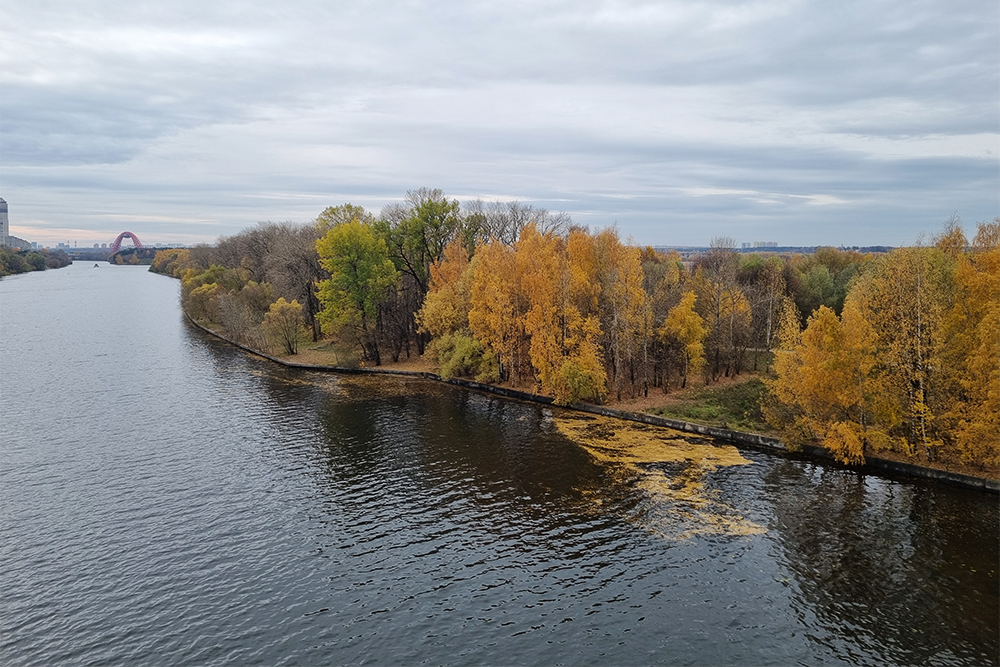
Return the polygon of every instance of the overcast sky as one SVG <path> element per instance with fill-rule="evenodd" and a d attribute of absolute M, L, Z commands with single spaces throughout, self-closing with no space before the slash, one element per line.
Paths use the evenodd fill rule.
<path fill-rule="evenodd" d="M 377 212 L 415 187 L 437 187 L 453 198 L 516 199 L 570 215 L 593 229 L 613 225 L 642 245 L 707 245 L 714 236 L 791 245 L 901 245 L 938 232 L 949 215 L 958 211 L 967 227 L 1000 214 L 1000 8 L 996 0 L 907 0 L 632 2 L 561 1 L 421 2 L 6 0 L 0 9 L 0 195 L 8 201 L 12 234 L 36 241 L 110 242 L 122 230 L 134 231 L 145 243 L 208 242 L 264 220 L 307 222 L 327 206 L 350 202 Z"/>

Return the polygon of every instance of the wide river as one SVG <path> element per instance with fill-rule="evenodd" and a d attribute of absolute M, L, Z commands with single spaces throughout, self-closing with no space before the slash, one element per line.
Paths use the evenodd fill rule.
<path fill-rule="evenodd" d="M 994 664 L 998 661 L 1000 525 L 997 496 L 932 483 L 884 478 L 748 450 L 678 434 L 494 397 L 427 381 L 294 372 L 236 350 L 187 324 L 178 306 L 179 282 L 133 267 L 83 264 L 0 280 L 0 665 L 315 665 L 328 664 L 537 665 Z"/>

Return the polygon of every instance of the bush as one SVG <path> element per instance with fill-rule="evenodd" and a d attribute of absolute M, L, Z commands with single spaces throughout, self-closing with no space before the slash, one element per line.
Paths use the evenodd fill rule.
<path fill-rule="evenodd" d="M 445 334 L 433 340 L 428 346 L 428 350 L 436 359 L 440 365 L 440 374 L 445 380 L 456 376 L 473 377 L 478 381 L 487 382 L 495 382 L 499 374 L 495 360 L 476 339 L 467 333 L 458 332 L 451 334 Z"/>

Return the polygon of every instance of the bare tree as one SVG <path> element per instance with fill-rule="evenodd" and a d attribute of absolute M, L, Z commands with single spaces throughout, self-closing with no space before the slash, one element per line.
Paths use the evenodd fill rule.
<path fill-rule="evenodd" d="M 495 239 L 502 243 L 512 246 L 519 239 L 521 231 L 529 224 L 534 224 L 537 230 L 543 234 L 551 233 L 557 236 L 565 236 L 572 225 L 572 217 L 565 213 L 551 214 L 547 210 L 522 203 L 516 200 L 484 202 L 479 198 L 465 203 L 463 207 L 466 219 L 471 222 L 480 240 Z"/>
<path fill-rule="evenodd" d="M 281 230 L 281 235 L 266 263 L 266 275 L 279 295 L 290 301 L 298 301 L 303 307 L 303 316 L 314 341 L 318 340 L 321 332 L 318 316 L 321 306 L 317 295 L 318 283 L 330 276 L 319 263 L 319 258 L 316 248 L 316 243 L 320 236 L 320 229 L 315 225 L 305 225 L 297 227 L 290 226 Z"/>

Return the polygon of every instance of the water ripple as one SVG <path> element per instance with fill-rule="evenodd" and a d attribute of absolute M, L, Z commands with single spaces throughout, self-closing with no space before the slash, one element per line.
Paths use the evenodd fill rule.
<path fill-rule="evenodd" d="M 402 379 L 291 373 L 246 356 L 186 325 L 176 306 L 177 282 L 126 267 L 98 272 L 74 267 L 0 283 L 4 372 L 0 404 L 4 425 L 0 469 L 0 664 L 9 665 L 424 664 L 988 664 L 996 662 L 998 523 L 995 498 L 929 485 L 908 485 L 751 453 L 753 463 L 703 472 L 701 489 L 713 506 L 767 529 L 759 534 L 696 533 L 699 514 L 662 491 L 680 467 L 609 460 L 559 432 L 560 411 Z M 128 316 L 110 316 L 104 308 L 109 294 L 136 307 Z M 680 529 L 658 532 L 648 527 L 667 518 Z"/>

